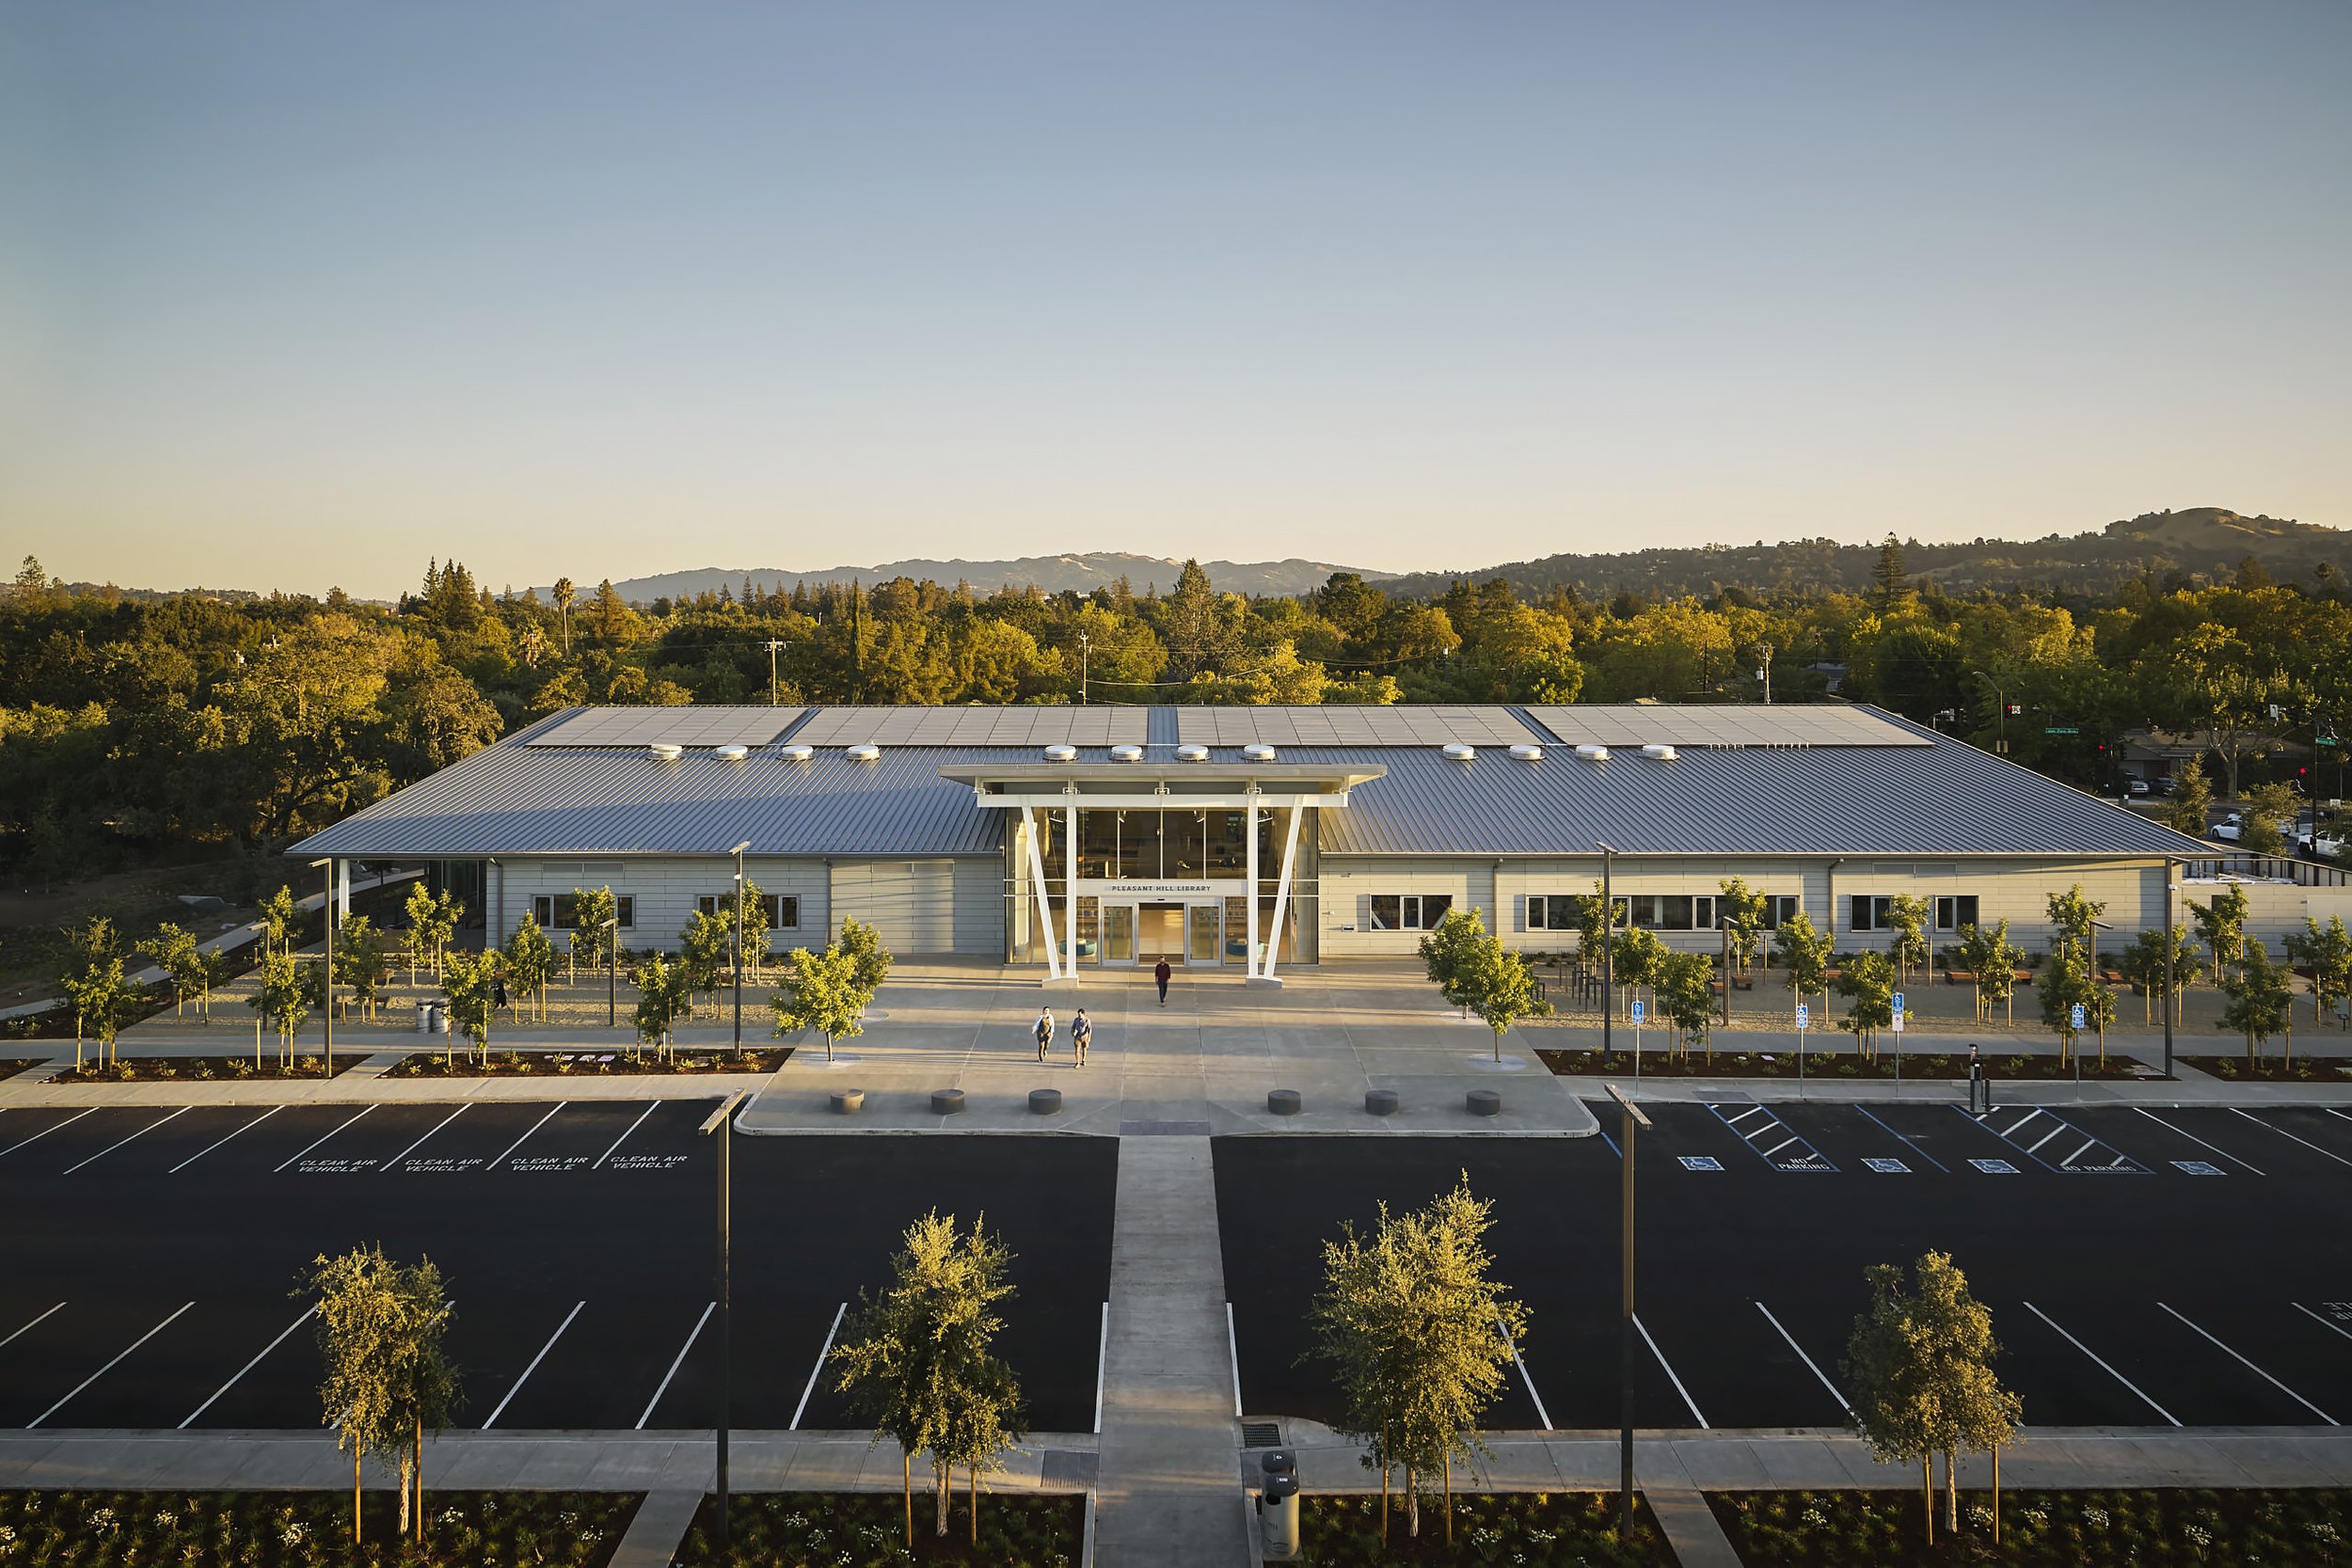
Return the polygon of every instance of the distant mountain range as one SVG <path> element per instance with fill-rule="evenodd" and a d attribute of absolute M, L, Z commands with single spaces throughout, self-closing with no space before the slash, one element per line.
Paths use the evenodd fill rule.
<path fill-rule="evenodd" d="M 846 566 L 802 570 L 782 568 L 693 569 L 614 582 L 615 589 L 629 602 L 687 598 L 723 587 L 739 594 L 744 580 L 788 593 L 796 582 L 816 586 L 861 582 L 868 587 L 900 577 L 952 585 L 961 580 L 982 594 L 1003 586 L 1036 586 L 1044 592 L 1090 592 L 1125 577 L 1137 596 L 1155 586 L 1163 595 L 1174 588 L 1183 561 L 1120 552 L 1096 552 L 1002 560 L 904 560 L 869 566 Z M 1356 570 L 1368 580 L 1386 580 L 1391 574 L 1297 559 L 1246 563 L 1213 560 L 1202 563 L 1216 590 L 1254 594 L 1294 595 L 1323 585 L 1334 571 Z M 535 590 L 544 599 L 551 591 L 544 585 Z"/>
<path fill-rule="evenodd" d="M 2210 508 L 2147 514 L 2089 532 L 2022 541 L 1985 537 L 1960 543 L 1901 542 L 1906 567 L 1915 582 L 1933 581 L 1949 592 L 2026 587 L 2104 594 L 2133 578 L 2178 573 L 2192 579 L 2233 577 L 2241 561 L 2253 555 L 2277 580 L 2307 579 L 2321 563 L 2352 579 L 2352 531 Z M 1604 554 L 1564 554 L 1471 570 L 1398 575 L 1381 582 L 1394 595 L 1422 596 L 1443 593 L 1454 580 L 1508 578 L 1524 594 L 1571 587 L 1587 598 L 1607 598 L 1626 590 L 1653 596 L 1707 595 L 1731 585 L 1756 592 L 1867 590 L 1879 559 L 1882 543 L 1850 544 L 1826 538 Z"/>

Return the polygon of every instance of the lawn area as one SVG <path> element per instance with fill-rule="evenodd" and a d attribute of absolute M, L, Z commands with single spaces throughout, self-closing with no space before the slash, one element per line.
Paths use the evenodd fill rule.
<path fill-rule="evenodd" d="M 1799 1074 L 1795 1053 L 1688 1052 L 1673 1057 L 1662 1047 L 1645 1049 L 1640 1063 L 1644 1077 L 1746 1077 L 1796 1079 Z M 1889 1038 L 1876 1059 L 1862 1059 L 1850 1049 L 1836 1051 L 1806 1051 L 1804 1072 L 1808 1079 L 1892 1080 L 1897 1076 L 1897 1057 Z M 1634 1059 L 1631 1051 L 1539 1049 L 1537 1053 L 1554 1074 L 1623 1077 L 1633 1072 Z M 2074 1079 L 2076 1074 L 2073 1063 L 2061 1064 L 2054 1054 L 1985 1053 L 1981 1059 L 1985 1077 L 1993 1081 Z M 1967 1053 L 1903 1051 L 1899 1074 L 1906 1079 L 1964 1079 L 1968 1074 Z M 2161 1076 L 2126 1054 L 2110 1052 L 2103 1067 L 2094 1051 L 2085 1053 L 2079 1072 L 2084 1079 L 2122 1080 Z"/>
<path fill-rule="evenodd" d="M 729 1548 L 722 1555 L 711 1544 L 715 1500 L 707 1495 L 675 1560 L 679 1568 L 767 1568 L 778 1564 L 830 1564 L 841 1568 L 927 1562 L 992 1564 L 996 1568 L 1073 1568 L 1083 1559 L 1084 1500 L 1078 1494 L 980 1495 L 978 1545 L 972 1542 L 971 1518 L 961 1483 L 954 1492 L 947 1537 L 934 1534 L 935 1501 L 918 1472 L 914 1500 L 915 1549 L 906 1548 L 903 1497 L 898 1493 L 824 1493 L 732 1494 Z"/>
<path fill-rule="evenodd" d="M 453 1078 L 638 1074 L 699 1074 L 771 1072 L 790 1057 L 792 1047 L 709 1051 L 678 1050 L 665 1055 L 638 1048 L 596 1052 L 492 1051 L 485 1060 L 461 1043 L 451 1057 L 437 1051 L 412 1053 L 383 1074 L 389 1078 Z"/>
<path fill-rule="evenodd" d="M 1905 1568 L 1911 1565 L 1996 1564 L 2030 1568 L 2074 1568 L 2092 1563 L 2260 1565 L 2265 1568 L 2332 1568 L 2352 1560 L 2352 1492 L 2338 1490 L 2228 1490 L 2150 1489 L 2130 1491 L 2024 1492 L 2003 1495 L 2002 1542 L 1994 1546 L 1990 1493 L 1963 1491 L 1959 1535 L 1946 1535 L 1939 1492 L 1936 1545 L 1924 1545 L 1921 1497 L 1916 1491 L 1710 1494 L 1709 1502 L 1749 1568 Z"/>
<path fill-rule="evenodd" d="M 396 1498 L 385 1491 L 368 1493 L 364 1523 L 368 1543 L 354 1546 L 347 1491 L 279 1493 L 87 1492 L 0 1492 L 0 1562 L 14 1568 L 113 1568 L 136 1564 L 186 1564 L 215 1568 L 502 1568 L 530 1563 L 553 1568 L 603 1568 L 639 1503 L 641 1494 L 509 1493 L 427 1493 L 428 1540 L 421 1545 L 395 1541 Z"/>
<path fill-rule="evenodd" d="M 1442 1502 L 1423 1497 L 1419 1539 L 1407 1538 L 1401 1498 L 1391 1497 L 1389 1540 L 1384 1548 L 1380 1539 L 1380 1500 L 1377 1495 L 1318 1495 L 1302 1497 L 1300 1562 L 1333 1568 L 1389 1563 L 1450 1564 L 1506 1563 L 1528 1568 L 1578 1565 L 1593 1568 L 1651 1568 L 1676 1561 L 1656 1528 L 1645 1502 L 1637 1499 L 1634 1539 L 1621 1543 L 1616 1531 L 1618 1499 L 1613 1493 L 1551 1493 L 1544 1494 L 1456 1494 L 1454 1502 L 1454 1541 L 1448 1545 Z"/>

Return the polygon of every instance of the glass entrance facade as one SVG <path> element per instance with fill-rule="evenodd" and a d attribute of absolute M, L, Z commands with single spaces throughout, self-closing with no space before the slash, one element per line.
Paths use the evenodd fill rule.
<path fill-rule="evenodd" d="M 1248 812 L 1238 807 L 1080 808 L 1073 853 L 1063 810 L 1033 812 L 1054 930 L 1065 956 L 1079 965 L 1155 963 L 1160 957 L 1193 965 L 1245 965 L 1248 957 Z M 1045 923 L 1038 919 L 1035 886 L 1020 816 L 1008 813 L 1005 878 L 1007 959 L 1045 964 Z M 1308 808 L 1301 822 L 1285 927 L 1275 948 L 1278 964 L 1316 962 L 1317 812 Z M 1262 942 L 1274 940 L 1272 919 L 1293 807 L 1266 806 L 1259 811 L 1257 895 Z M 1077 904 L 1074 932 L 1064 930 L 1074 872 Z"/>

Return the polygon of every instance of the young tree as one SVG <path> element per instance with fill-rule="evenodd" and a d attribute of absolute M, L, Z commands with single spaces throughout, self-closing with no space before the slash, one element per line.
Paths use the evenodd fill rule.
<path fill-rule="evenodd" d="M 1889 899 L 1889 916 L 1895 934 L 1889 951 L 1901 978 L 1907 982 L 1914 970 L 1925 970 L 1931 960 L 1931 947 L 1928 930 L 1932 909 L 1923 895 L 1900 895 Z"/>
<path fill-rule="evenodd" d="M 281 885 L 261 905 L 259 922 L 261 926 L 264 956 L 290 950 L 299 917 L 291 888 Z"/>
<path fill-rule="evenodd" d="M 1470 997 L 1467 987 L 1471 975 L 1476 949 L 1487 939 L 1481 913 L 1476 908 L 1450 910 L 1436 930 L 1419 940 L 1418 952 L 1429 981 L 1438 988 L 1445 1002 L 1468 1012 Z"/>
<path fill-rule="evenodd" d="M 184 1004 L 190 994 L 200 988 L 203 976 L 197 938 L 173 923 L 162 923 L 153 936 L 135 944 L 135 950 L 163 971 L 174 991 L 175 1017 L 184 1017 Z"/>
<path fill-rule="evenodd" d="M 2239 847 L 2257 855 L 2280 855 L 2286 851 L 2285 834 L 2279 824 L 2295 822 L 2300 809 L 2300 799 L 2292 787 L 2283 784 L 2271 784 L 2256 787 L 2248 794 Z"/>
<path fill-rule="evenodd" d="M 533 913 L 525 912 L 504 948 L 506 974 L 519 994 L 534 998 L 540 1022 L 546 1022 L 546 990 L 554 977 L 559 958 L 555 947 Z"/>
<path fill-rule="evenodd" d="M 2209 831 L 2214 793 L 2204 770 L 2201 756 L 2191 756 L 2176 774 L 2174 791 L 2162 813 L 2165 823 L 2175 831 L 2192 837 L 2203 838 Z"/>
<path fill-rule="evenodd" d="M 1895 983 L 1894 964 L 1885 953 L 1866 950 L 1856 954 L 1843 965 L 1834 989 L 1852 1004 L 1838 1026 L 1855 1035 L 1858 1053 L 1868 1057 L 1876 1054 L 1878 1031 L 1892 1024 L 1892 998 Z"/>
<path fill-rule="evenodd" d="M 2070 1060 L 2077 1047 L 2080 1028 L 2091 1024 L 2103 1001 L 2112 1009 L 2112 1000 L 2091 976 L 2085 949 L 2071 939 L 2062 937 L 2054 950 L 2047 969 L 2038 977 L 2036 986 L 2042 1021 L 2060 1042 L 2060 1063 Z M 2078 1027 L 2074 1021 L 2074 1008 L 2078 1006 L 2084 1009 L 2084 1024 Z"/>
<path fill-rule="evenodd" d="M 1694 1045 L 1707 1050 L 1711 1060 L 1711 1028 L 1714 1018 L 1711 966 L 1706 955 L 1694 953 L 1663 953 L 1657 964 L 1651 985 L 1660 1010 L 1677 1030 L 1679 1051 Z"/>
<path fill-rule="evenodd" d="M 368 916 L 357 913 L 342 922 L 336 935 L 335 974 L 336 982 L 349 989 L 353 1000 L 372 1022 L 375 1018 L 377 998 L 387 972 L 388 956 L 386 942 Z"/>
<path fill-rule="evenodd" d="M 691 915 L 683 932 L 677 967 L 684 989 L 691 993 L 705 993 L 714 997 L 731 968 L 733 937 L 731 914 L 696 912 Z"/>
<path fill-rule="evenodd" d="M 416 971 L 437 952 L 437 942 L 435 932 L 437 905 L 426 881 L 421 879 L 413 883 L 403 906 L 406 923 L 402 941 L 402 949 L 409 973 L 409 984 L 416 985 Z"/>
<path fill-rule="evenodd" d="M 467 907 L 445 888 L 436 898 L 431 927 L 437 973 L 447 960 L 449 943 L 453 941 Z"/>
<path fill-rule="evenodd" d="M 2227 974 L 2243 960 L 2246 945 L 2246 926 L 2250 911 L 2250 900 L 2242 886 L 2232 885 L 2203 905 L 2189 904 L 2186 909 L 2208 952 L 2215 981 L 2226 987 Z"/>
<path fill-rule="evenodd" d="M 1771 907 L 1769 895 L 1746 883 L 1742 879 L 1735 877 L 1720 881 L 1717 907 L 1719 917 L 1731 923 L 1734 958 L 1742 976 L 1752 969 L 1759 954 Z"/>
<path fill-rule="evenodd" d="M 259 1024 L 266 1021 L 281 1041 L 281 1059 L 291 1062 L 294 1036 L 309 1015 L 310 991 L 304 984 L 299 966 L 292 955 L 278 951 L 265 958 L 258 970 L 256 990 L 246 1002 L 257 1013 L 256 1068 L 261 1066 Z"/>
<path fill-rule="evenodd" d="M 852 916 L 845 916 L 837 942 L 840 949 L 851 958 L 855 981 L 869 996 L 878 991 L 887 979 L 893 964 L 893 956 L 882 942 L 879 930 L 875 926 L 858 921 Z"/>
<path fill-rule="evenodd" d="M 2002 921 L 1990 927 L 1978 925 L 1965 926 L 1961 928 L 1955 953 L 1956 966 L 1971 974 L 1974 987 L 1974 1017 L 1980 1022 L 1988 1018 L 1989 1006 L 1986 982 L 1990 972 L 2003 962 L 2007 944 L 2007 922 Z"/>
<path fill-rule="evenodd" d="M 2049 895 L 2046 903 L 2048 916 L 2058 934 L 2058 942 L 2071 942 L 2088 951 L 2093 943 L 2095 924 L 2106 911 L 2106 904 L 2085 897 L 2080 883 L 2074 883 L 2067 893 Z"/>
<path fill-rule="evenodd" d="M 1809 995 L 1826 997 L 1829 983 L 1827 974 L 1833 944 L 1830 934 L 1819 931 L 1801 910 L 1781 924 L 1773 935 L 1773 953 L 1788 975 L 1788 985 L 1797 1003 L 1803 1003 Z"/>
<path fill-rule="evenodd" d="M 1392 1216 L 1384 1203 L 1369 1241 L 1343 1225 L 1339 1241 L 1325 1243 L 1325 1287 L 1312 1308 L 1313 1357 L 1330 1365 L 1340 1384 L 1343 1405 L 1342 1430 L 1364 1438 L 1384 1477 L 1398 1465 L 1406 1469 L 1408 1535 L 1419 1536 L 1419 1479 L 1433 1469 L 1443 1471 L 1450 1542 L 1452 1458 L 1485 1451 L 1477 1422 L 1501 1391 L 1515 1345 L 1525 1339 L 1527 1309 L 1495 1278 L 1484 1237 L 1492 1225 L 1491 1202 L 1474 1197 L 1464 1174 L 1455 1188 L 1417 1212 Z"/>
<path fill-rule="evenodd" d="M 444 1430 L 461 1402 L 459 1374 L 445 1351 L 445 1335 L 453 1315 L 439 1271 L 428 1259 L 407 1267 L 386 1258 L 378 1245 L 330 1258 L 321 1254 L 294 1294 L 313 1299 L 317 1338 L 326 1370 L 320 1390 L 324 1424 L 336 1429 L 338 1449 L 349 1448 L 354 1461 L 354 1543 L 361 1541 L 361 1462 L 371 1454 L 395 1462 L 401 1473 L 400 1529 L 406 1534 L 413 1517 L 420 1541 L 424 1531 L 421 1488 L 421 1449 L 424 1433 Z"/>
<path fill-rule="evenodd" d="M 766 894 L 746 875 L 742 911 L 744 962 L 748 972 L 755 975 L 762 971 L 770 955 L 771 926 Z M 736 919 L 736 910 L 730 907 L 722 911 L 731 932 Z"/>
<path fill-rule="evenodd" d="M 960 1462 L 976 1470 L 1023 1434 L 1018 1384 L 993 1348 L 1004 1323 L 998 1307 L 1015 1292 L 1005 1277 L 1013 1256 L 999 1238 L 985 1233 L 984 1218 L 961 1234 L 955 1218 L 931 1212 L 902 1233 L 903 1248 L 892 1258 L 892 1282 L 878 1298 L 861 1294 L 859 1311 L 847 1321 L 831 1357 L 853 1415 L 901 1447 L 907 1543 L 913 1547 L 912 1459 L 919 1451 L 931 1453 L 937 1497 L 935 1534 L 946 1536 L 952 1467 Z"/>
<path fill-rule="evenodd" d="M 2286 1055 L 2291 1062 L 2291 1033 L 2293 1015 L 2292 970 L 2273 963 L 2262 940 L 2250 937 L 2244 940 L 2241 962 L 2233 974 L 2219 984 L 2228 1000 L 2220 1020 L 2223 1027 L 2242 1033 L 2247 1042 L 2249 1069 L 2258 1066 L 2258 1048 L 2276 1034 L 2286 1037 Z"/>
<path fill-rule="evenodd" d="M 592 968 L 611 963 L 617 967 L 618 924 L 607 930 L 606 924 L 617 918 L 617 900 L 609 885 L 592 889 L 575 888 L 570 896 L 570 946 L 576 966 L 584 958 Z"/>
<path fill-rule="evenodd" d="M 1948 1528 L 1958 1530 L 1956 1460 L 1963 1452 L 1987 1451 L 1996 1455 L 2023 1418 L 2018 1396 L 2002 1389 L 1992 1365 L 1998 1353 L 1987 1309 L 1974 1300 L 1948 1255 L 1931 1252 L 1917 1260 L 1908 1279 L 1900 1266 L 1876 1264 L 1865 1274 L 1871 1294 L 1869 1308 L 1855 1321 L 1842 1372 L 1852 1398 L 1851 1419 L 1881 1463 L 1921 1463 L 1928 1541 L 1933 1540 L 1932 1455 L 1945 1455 Z"/>
<path fill-rule="evenodd" d="M 85 1030 L 96 1041 L 101 1063 L 111 1068 L 115 1059 L 115 1041 L 120 1026 L 128 1022 L 137 1004 L 139 990 L 125 977 L 123 958 L 111 955 L 101 961 L 92 961 L 79 975 L 67 974 L 61 982 L 77 1019 L 76 1070 L 82 1067 L 82 1048 Z"/>
<path fill-rule="evenodd" d="M 453 1036 L 460 1033 L 469 1039 L 477 1053 L 486 1057 L 493 1018 L 495 990 L 499 976 L 500 954 L 494 950 L 479 952 L 453 951 L 443 954 L 440 987 L 445 999 L 453 1030 L 452 1045 L 445 1049 L 445 1058 L 453 1054 Z"/>
<path fill-rule="evenodd" d="M 2119 968 L 2128 980 L 2141 989 L 2144 1022 L 2153 1023 L 2153 995 L 2166 987 L 2168 933 L 2162 929 L 2142 929 L 2119 959 Z M 2170 927 L 2172 1000 L 2176 1006 L 2186 988 L 2203 973 L 2201 957 L 2183 924 Z"/>
<path fill-rule="evenodd" d="M 1539 996 L 1533 971 L 1523 959 L 1496 938 L 1481 931 L 1461 958 L 1463 968 L 1454 974 L 1454 986 L 1470 1009 L 1487 1024 L 1494 1037 L 1494 1059 L 1499 1065 L 1503 1036 L 1521 1019 L 1550 1014 L 1550 1006 Z"/>
<path fill-rule="evenodd" d="M 666 1052 L 671 1042 L 672 1030 L 677 1019 L 691 1013 L 693 975 L 681 965 L 673 965 L 658 951 L 650 955 L 632 971 L 629 978 L 640 993 L 633 1016 L 639 1040 Z"/>
<path fill-rule="evenodd" d="M 1614 982 L 1629 1002 L 1643 985 L 1649 985 L 1655 996 L 1655 982 L 1668 952 L 1660 938 L 1650 929 L 1636 927 L 1623 929 L 1612 943 L 1612 961 Z"/>
<path fill-rule="evenodd" d="M 1613 926 L 1623 923 L 1609 920 L 1599 886 L 1597 882 L 1594 893 L 1588 895 L 1574 895 L 1572 900 L 1573 919 L 1580 938 L 1578 953 L 1580 967 L 1588 967 L 1602 956 Z"/>
<path fill-rule="evenodd" d="M 815 953 L 804 948 L 793 950 L 782 988 L 769 999 L 777 1020 L 772 1033 L 778 1037 L 812 1029 L 825 1037 L 829 1063 L 833 1059 L 837 1039 L 863 1035 L 863 1016 L 874 993 L 859 983 L 857 958 L 835 944 Z"/>
<path fill-rule="evenodd" d="M 2305 964 L 2311 968 L 2314 1027 L 2323 1022 L 2330 1005 L 2352 990 L 2352 940 L 2341 916 L 2331 916 L 2326 927 L 2307 916 L 2305 933 L 2288 935 L 2284 941 L 2290 962 Z"/>

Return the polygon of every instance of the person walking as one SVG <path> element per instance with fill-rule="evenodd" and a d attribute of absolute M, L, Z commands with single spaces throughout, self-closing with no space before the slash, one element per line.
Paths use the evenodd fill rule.
<path fill-rule="evenodd" d="M 1166 1006 L 1168 989 L 1173 970 L 1166 958 L 1162 957 L 1157 963 L 1153 972 L 1158 990 L 1159 1006 Z"/>
<path fill-rule="evenodd" d="M 1085 1010 L 1080 1008 L 1073 1019 L 1071 1027 L 1071 1037 L 1075 1051 L 1076 1064 L 1081 1067 L 1086 1065 L 1092 1028 L 1091 1023 Z"/>
<path fill-rule="evenodd" d="M 1033 1027 L 1033 1031 L 1037 1046 L 1038 1060 L 1044 1063 L 1047 1059 L 1057 1025 L 1049 1006 L 1042 1009 Z"/>

